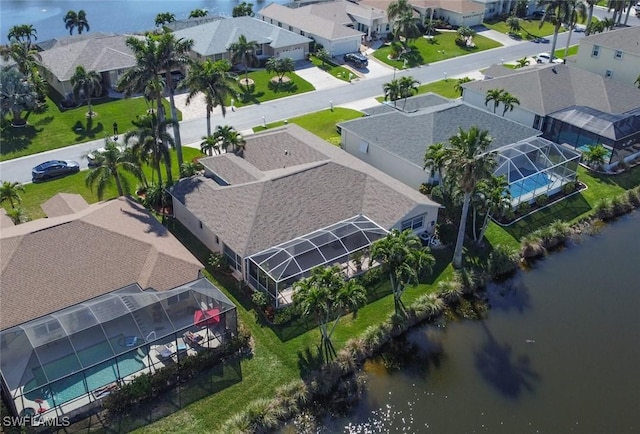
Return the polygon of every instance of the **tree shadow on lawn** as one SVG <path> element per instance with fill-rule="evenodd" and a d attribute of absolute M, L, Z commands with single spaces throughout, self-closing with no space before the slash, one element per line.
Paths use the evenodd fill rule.
<path fill-rule="evenodd" d="M 239 85 L 239 101 L 243 104 L 260 104 L 259 98 L 264 96 L 264 92 L 255 92 L 255 84 L 252 84 L 247 87 L 243 85 Z"/>
<path fill-rule="evenodd" d="M 285 92 L 286 93 L 295 93 L 298 89 L 297 84 L 292 81 L 286 82 L 277 82 L 269 81 L 268 86 L 269 90 L 275 93 Z"/>
<path fill-rule="evenodd" d="M 316 346 L 316 351 L 314 352 L 310 347 L 306 347 L 304 351 L 297 351 L 298 361 L 298 366 L 301 376 L 304 377 L 311 372 L 317 369 L 322 365 L 324 361 L 319 346 Z"/>
<path fill-rule="evenodd" d="M 589 172 L 590 176 L 602 184 L 616 185 L 627 190 L 640 185 L 640 166 L 637 166 L 620 174 L 614 175 L 607 175 L 593 172 Z"/>
<path fill-rule="evenodd" d="M 29 124 L 25 127 L 17 128 L 11 127 L 7 121 L 6 125 L 3 121 L 2 138 L 2 144 L 0 154 L 6 155 L 26 149 L 30 146 L 34 139 L 43 129 Z"/>
<path fill-rule="evenodd" d="M 75 139 L 77 142 L 84 141 L 88 139 L 95 139 L 98 134 L 104 133 L 100 135 L 101 138 L 104 134 L 105 129 L 102 122 L 98 122 L 95 126 L 93 118 L 87 118 L 86 127 L 78 120 L 71 128 L 73 132 L 77 135 Z"/>

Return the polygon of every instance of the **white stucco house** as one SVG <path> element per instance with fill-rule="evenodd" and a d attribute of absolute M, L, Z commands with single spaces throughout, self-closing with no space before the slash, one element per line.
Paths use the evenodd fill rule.
<path fill-rule="evenodd" d="M 411 0 L 409 2 L 415 12 L 419 17 L 421 22 L 433 18 L 434 20 L 441 19 L 454 26 L 468 26 L 470 27 L 482 24 L 485 11 L 484 6 L 471 0 Z M 394 0 L 360 0 L 358 3 L 363 6 L 377 7 L 386 11 L 389 5 Z"/>
<path fill-rule="evenodd" d="M 636 26 L 590 35 L 579 42 L 579 50 L 575 58 L 575 66 L 610 79 L 634 86 L 638 86 L 637 82 L 640 78 L 640 27 Z"/>
<path fill-rule="evenodd" d="M 223 254 L 237 279 L 269 294 L 276 306 L 290 302 L 293 282 L 309 275 L 311 269 L 317 266 L 340 264 L 349 276 L 355 273 L 351 259 L 354 254 L 365 249 L 391 229 L 410 229 L 419 233 L 434 227 L 440 206 L 415 190 L 294 124 L 246 137 L 246 146 L 240 155 L 229 153 L 201 159 L 206 175 L 182 179 L 170 189 L 175 217 L 212 251 Z"/>

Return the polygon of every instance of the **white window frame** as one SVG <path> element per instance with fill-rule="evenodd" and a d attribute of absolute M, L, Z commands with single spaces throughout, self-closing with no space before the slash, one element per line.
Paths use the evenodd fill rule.
<path fill-rule="evenodd" d="M 613 70 L 607 69 L 605 72 L 605 77 L 608 78 L 612 78 L 614 73 Z"/>
<path fill-rule="evenodd" d="M 424 219 L 425 215 L 421 215 L 419 216 L 413 217 L 409 219 L 405 220 L 401 222 L 400 230 L 403 231 L 407 229 L 412 229 L 410 230 L 415 231 L 419 229 L 424 228 Z"/>
<path fill-rule="evenodd" d="M 623 56 L 623 51 L 619 50 L 615 50 L 614 54 L 614 58 L 618 60 L 622 60 Z"/>
<path fill-rule="evenodd" d="M 591 57 L 599 58 L 600 46 L 598 45 L 594 45 L 591 52 Z"/>

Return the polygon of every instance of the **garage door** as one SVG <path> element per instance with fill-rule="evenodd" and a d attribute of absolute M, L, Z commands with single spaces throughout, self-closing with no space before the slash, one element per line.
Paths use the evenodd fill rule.
<path fill-rule="evenodd" d="M 304 59 L 304 49 L 302 48 L 295 48 L 297 49 L 284 50 L 280 52 L 279 57 L 280 58 L 290 58 L 295 61 Z"/>
<path fill-rule="evenodd" d="M 334 42 L 333 47 L 333 56 L 339 56 L 348 53 L 359 52 L 360 48 L 360 37 L 344 41 Z"/>

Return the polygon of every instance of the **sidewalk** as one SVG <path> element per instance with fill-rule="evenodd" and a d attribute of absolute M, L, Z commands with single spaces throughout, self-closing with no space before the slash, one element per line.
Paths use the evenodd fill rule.
<path fill-rule="evenodd" d="M 523 42 L 522 40 L 516 40 L 505 34 L 482 26 L 477 26 L 473 28 L 476 30 L 477 34 L 488 38 L 498 42 L 505 46 L 511 46 L 519 44 Z"/>

